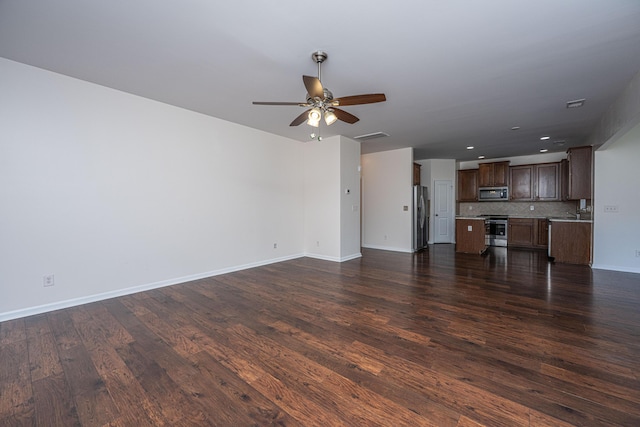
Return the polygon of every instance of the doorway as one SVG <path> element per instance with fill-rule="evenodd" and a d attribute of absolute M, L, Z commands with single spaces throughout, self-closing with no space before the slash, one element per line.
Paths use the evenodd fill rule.
<path fill-rule="evenodd" d="M 453 221 L 454 217 L 453 210 L 453 185 L 451 180 L 435 180 L 433 193 L 434 203 L 434 223 L 433 243 L 452 243 L 453 227 Z"/>

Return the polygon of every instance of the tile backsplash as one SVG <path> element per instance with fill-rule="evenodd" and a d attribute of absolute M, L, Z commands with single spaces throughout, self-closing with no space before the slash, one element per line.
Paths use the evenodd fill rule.
<path fill-rule="evenodd" d="M 577 201 L 555 202 L 502 202 L 493 201 L 489 202 L 459 202 L 457 205 L 457 214 L 462 216 L 491 215 L 505 215 L 520 216 L 543 217 L 563 217 L 568 216 L 568 212 L 573 213 L 577 212 L 579 205 Z M 534 210 L 529 209 L 533 206 Z"/>

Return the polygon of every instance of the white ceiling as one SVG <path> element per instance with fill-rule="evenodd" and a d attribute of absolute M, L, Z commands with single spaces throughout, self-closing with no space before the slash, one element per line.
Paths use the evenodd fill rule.
<path fill-rule="evenodd" d="M 320 130 L 323 137 L 339 134 L 351 137 L 381 131 L 391 136 L 362 142 L 363 153 L 413 146 L 416 159 L 445 158 L 471 160 L 482 154 L 489 158 L 535 154 L 543 147 L 555 152 L 584 143 L 600 117 L 640 69 L 640 0 L 435 0 L 380 2 L 357 0 L 325 0 L 316 3 L 297 0 L 260 1 L 182 0 L 0 0 L 0 56 L 302 141 L 309 140 L 310 126 L 289 127 L 289 123 L 304 110 L 296 106 L 253 106 L 252 101 L 305 101 L 305 92 L 301 76 L 318 73 L 310 53 L 323 49 L 330 55 L 322 68 L 322 82 L 336 97 L 383 91 L 388 98 L 385 103 L 343 107 L 361 120 L 353 126 L 340 122 Z M 565 102 L 583 97 L 587 100 L 583 108 L 566 109 Z M 547 143 L 539 140 L 544 134 L 552 137 Z"/>

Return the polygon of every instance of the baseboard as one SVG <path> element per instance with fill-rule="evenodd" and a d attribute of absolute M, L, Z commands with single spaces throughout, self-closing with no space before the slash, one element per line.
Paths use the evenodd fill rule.
<path fill-rule="evenodd" d="M 640 268 L 636 268 L 619 266 L 605 265 L 598 264 L 594 264 L 590 267 L 593 269 L 609 270 L 614 271 L 622 272 L 635 273 L 640 273 Z"/>
<path fill-rule="evenodd" d="M 359 258 L 363 257 L 361 256 L 363 255 L 359 252 L 354 254 L 342 257 L 341 257 L 340 261 L 343 262 Z"/>
<path fill-rule="evenodd" d="M 367 245 L 363 244 L 362 247 L 372 249 L 391 251 L 396 252 L 411 253 L 415 252 L 412 249 L 393 247 L 374 245 Z"/>
<path fill-rule="evenodd" d="M 298 254 L 261 261 L 192 275 L 137 286 L 66 300 L 23 309 L 0 313 L 0 322 L 29 316 L 85 304 L 145 291 L 164 287 L 229 273 L 271 264 L 304 257 L 304 254 Z"/>

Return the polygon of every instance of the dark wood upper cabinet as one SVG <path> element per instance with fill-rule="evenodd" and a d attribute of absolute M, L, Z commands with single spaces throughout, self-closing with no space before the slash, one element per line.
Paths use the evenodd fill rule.
<path fill-rule="evenodd" d="M 478 200 L 478 169 L 471 169 L 467 170 L 459 170 L 458 173 L 458 192 L 457 190 L 458 201 L 463 202 L 474 202 Z"/>
<path fill-rule="evenodd" d="M 566 197 L 568 200 L 591 199 L 592 156 L 592 146 L 570 148 L 567 152 L 568 167 L 567 176 L 567 193 Z"/>
<path fill-rule="evenodd" d="M 564 159 L 560 161 L 559 172 L 559 180 L 560 196 L 560 200 L 564 201 L 568 200 L 568 159 Z"/>
<path fill-rule="evenodd" d="M 529 201 L 534 199 L 534 188 L 533 184 L 534 172 L 534 165 L 523 165 L 519 166 L 514 166 L 509 168 L 510 174 L 510 200 L 517 201 Z"/>
<path fill-rule="evenodd" d="M 420 185 L 421 183 L 421 165 L 417 163 L 413 163 L 413 185 Z"/>
<path fill-rule="evenodd" d="M 556 201 L 561 200 L 559 175 L 560 163 L 544 163 L 539 164 L 514 166 L 510 168 L 510 200 L 515 201 Z"/>
<path fill-rule="evenodd" d="M 561 200 L 559 176 L 560 163 L 546 163 L 544 164 L 537 164 L 534 168 L 535 200 L 544 201 L 556 201 Z"/>
<path fill-rule="evenodd" d="M 509 161 L 503 162 L 484 163 L 479 165 L 478 174 L 478 187 L 486 187 L 507 186 L 509 181 Z"/>

